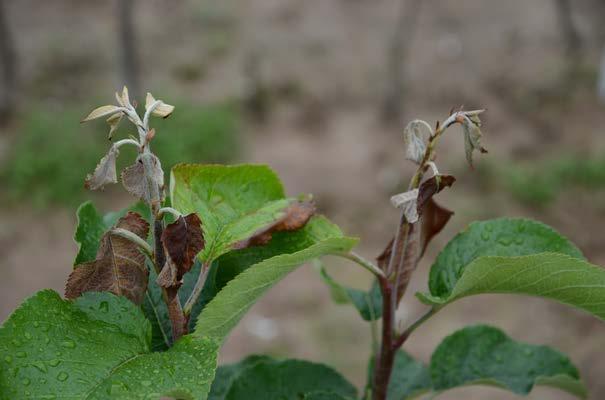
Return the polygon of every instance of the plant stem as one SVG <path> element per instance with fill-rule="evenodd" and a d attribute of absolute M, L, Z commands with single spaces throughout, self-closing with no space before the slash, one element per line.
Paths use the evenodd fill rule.
<path fill-rule="evenodd" d="M 393 341 L 395 310 L 394 304 L 392 300 L 392 293 L 393 287 L 391 282 L 386 277 L 378 277 L 383 299 L 383 312 L 382 339 L 380 353 L 377 358 L 375 365 L 373 380 L 373 400 L 385 400 L 387 396 L 388 386 L 394 361 L 395 351 L 393 348 Z"/>
<path fill-rule="evenodd" d="M 441 309 L 437 307 L 432 307 L 429 311 L 424 314 L 413 323 L 409 327 L 405 329 L 393 343 L 394 350 L 398 350 L 405 342 L 413 332 L 431 317 L 437 313 Z"/>
<path fill-rule="evenodd" d="M 193 307 L 201 294 L 208 272 L 210 268 L 210 265 L 206 263 L 202 265 L 201 270 L 196 283 L 194 287 L 190 296 L 186 302 L 183 311 L 185 316 L 189 316 L 191 314 Z"/>
<path fill-rule="evenodd" d="M 385 277 L 384 272 L 371 262 L 354 252 L 350 252 L 348 253 L 340 253 L 336 255 L 350 260 L 358 264 L 375 275 L 381 277 Z"/>
<path fill-rule="evenodd" d="M 153 250 L 149 244 L 144 240 L 136 234 L 128 230 L 121 228 L 112 228 L 112 234 L 119 236 L 128 240 L 140 247 L 140 249 L 144 251 L 149 257 L 153 257 Z"/>

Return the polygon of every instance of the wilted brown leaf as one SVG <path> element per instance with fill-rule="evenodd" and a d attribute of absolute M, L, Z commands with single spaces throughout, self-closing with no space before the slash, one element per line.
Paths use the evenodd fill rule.
<path fill-rule="evenodd" d="M 432 198 L 436 193 L 440 192 L 443 188 L 451 186 L 455 181 L 454 176 L 444 175 L 438 175 L 428 179 L 420 185 L 417 201 L 417 212 L 420 219 L 415 223 L 402 222 L 406 224 L 401 228 L 407 231 L 403 249 L 404 253 L 400 260 L 396 261 L 396 268 L 399 272 L 397 292 L 398 301 L 403 296 L 412 275 L 432 238 L 440 232 L 448 221 L 453 213 L 437 204 Z M 377 258 L 378 267 L 386 272 L 391 257 L 394 238 L 391 239 L 385 249 Z"/>
<path fill-rule="evenodd" d="M 201 222 L 197 214 L 193 213 L 184 217 L 182 216 L 176 221 L 165 228 L 162 235 L 162 241 L 166 257 L 166 262 L 156 281 L 161 287 L 179 287 L 184 274 L 190 270 L 194 262 L 195 256 L 204 248 L 204 241 L 201 226 Z"/>
<path fill-rule="evenodd" d="M 112 146 L 108 152 L 100 161 L 92 174 L 88 174 L 85 181 L 85 187 L 90 190 L 95 190 L 102 189 L 107 184 L 117 182 L 116 165 L 116 160 L 119 152 L 116 146 Z"/>
<path fill-rule="evenodd" d="M 88 291 L 107 291 L 127 297 L 136 304 L 142 304 L 148 281 L 148 271 L 145 265 L 145 257 L 139 250 L 136 244 L 120 236 L 113 234 L 109 231 L 102 237 L 96 260 L 77 265 L 69 277 L 66 286 L 65 297 L 71 299 L 75 298 Z M 130 212 L 116 223 L 116 227 L 127 230 L 146 240 L 149 230 L 149 225 L 138 213 Z"/>
<path fill-rule="evenodd" d="M 314 203 L 311 201 L 295 201 L 286 209 L 283 216 L 269 225 L 259 230 L 248 239 L 240 241 L 234 245 L 234 249 L 241 249 L 253 246 L 265 245 L 270 241 L 274 232 L 287 231 L 294 231 L 303 228 L 311 217 L 315 214 L 316 210 Z"/>
<path fill-rule="evenodd" d="M 422 183 L 419 188 L 419 192 L 417 202 L 417 211 L 419 215 L 422 215 L 424 209 L 427 201 L 431 199 L 434 195 L 438 193 L 445 188 L 453 185 L 456 180 L 454 176 L 448 175 L 435 175 Z"/>

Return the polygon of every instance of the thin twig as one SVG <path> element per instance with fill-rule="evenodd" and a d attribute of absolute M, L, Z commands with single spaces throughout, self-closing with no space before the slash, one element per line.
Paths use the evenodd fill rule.
<path fill-rule="evenodd" d="M 136 234 L 128 230 L 121 228 L 113 228 L 111 232 L 114 235 L 116 235 L 126 239 L 134 243 L 140 247 L 150 258 L 153 257 L 153 250 L 149 244 L 143 239 Z"/>
<path fill-rule="evenodd" d="M 354 252 L 350 252 L 348 253 L 339 253 L 334 255 L 353 261 L 364 268 L 372 273 L 377 276 L 385 277 L 384 272 L 371 262 Z"/>
<path fill-rule="evenodd" d="M 413 323 L 407 328 L 397 337 L 393 343 L 393 349 L 395 350 L 399 349 L 414 331 L 430 318 L 438 312 L 441 309 L 437 307 L 432 307 L 429 311 L 424 314 Z"/>
<path fill-rule="evenodd" d="M 187 300 L 183 309 L 184 315 L 188 317 L 191 313 L 193 308 L 202 292 L 209 269 L 210 269 L 210 265 L 206 264 L 203 264 L 197 281 L 192 292 Z"/>

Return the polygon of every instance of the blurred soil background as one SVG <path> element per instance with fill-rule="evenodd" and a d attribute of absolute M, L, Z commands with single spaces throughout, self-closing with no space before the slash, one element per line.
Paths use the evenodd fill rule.
<path fill-rule="evenodd" d="M 441 170 L 459 178 L 454 187 L 441 193 L 438 200 L 456 213 L 443 233 L 434 240 L 412 283 L 399 319 L 408 323 L 424 310 L 412 293 L 425 289 L 429 266 L 441 247 L 472 220 L 504 216 L 522 216 L 540 219 L 574 240 L 592 262 L 605 266 L 605 242 L 602 235 L 605 218 L 605 81 L 600 65 L 605 42 L 605 3 L 598 0 L 481 1 L 477 0 L 283 0 L 165 1 L 0 0 L 0 257 L 0 321 L 35 290 L 50 287 L 62 292 L 77 250 L 72 238 L 77 204 L 90 198 L 104 211 L 120 209 L 132 201 L 117 185 L 101 193 L 85 193 L 82 182 L 108 146 L 104 122 L 81 126 L 78 121 L 97 105 L 113 102 L 113 92 L 126 83 L 141 104 L 146 90 L 178 108 L 168 121 L 152 121 L 157 131 L 155 148 L 167 169 L 176 162 L 254 162 L 270 164 L 281 176 L 289 193 L 313 192 L 320 209 L 350 234 L 363 237 L 359 252 L 370 259 L 377 255 L 394 232 L 398 216 L 388 197 L 403 190 L 415 167 L 404 159 L 402 130 L 409 119 L 444 120 L 451 107 L 486 108 L 483 143 L 491 153 L 477 157 L 474 171 L 465 164 L 462 135 L 457 127 L 446 132 L 437 161 Z M 362 387 L 370 348 L 370 329 L 351 307 L 334 305 L 316 270 L 307 265 L 285 278 L 252 308 L 222 349 L 222 362 L 232 362 L 247 354 L 261 352 L 329 363 Z M 498 325 L 517 340 L 553 346 L 570 355 L 580 369 L 594 399 L 605 399 L 605 325 L 584 313 L 540 299 L 499 295 L 460 300 L 435 317 L 410 338 L 404 349 L 425 362 L 445 335 L 472 322 Z M 336 259 L 325 258 L 331 274 L 354 287 L 369 288 L 370 278 L 365 271 Z M 497 389 L 469 387 L 439 395 L 440 399 L 513 399 L 517 397 Z M 559 392 L 536 388 L 530 399 L 569 399 Z M 115 137 L 126 137 L 130 132 L 125 124 Z"/>

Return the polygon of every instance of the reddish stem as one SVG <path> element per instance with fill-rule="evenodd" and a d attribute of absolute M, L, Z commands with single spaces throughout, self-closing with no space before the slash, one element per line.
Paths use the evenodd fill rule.
<path fill-rule="evenodd" d="M 386 278 L 382 277 L 378 277 L 383 299 L 383 315 L 382 340 L 380 352 L 376 360 L 373 379 L 373 400 L 384 400 L 387 398 L 388 386 L 394 362 L 395 350 L 393 345 L 394 321 L 395 314 L 393 299 L 392 295 L 393 289 L 392 283 Z"/>

